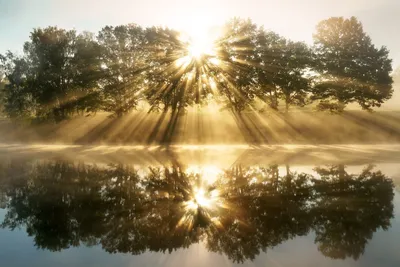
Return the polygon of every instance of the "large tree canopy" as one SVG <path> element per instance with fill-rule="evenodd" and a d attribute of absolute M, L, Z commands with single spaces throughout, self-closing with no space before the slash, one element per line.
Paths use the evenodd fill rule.
<path fill-rule="evenodd" d="M 251 21 L 235 18 L 227 22 L 221 29 L 219 36 L 213 39 L 206 51 L 198 51 L 194 39 L 172 29 L 157 27 L 144 28 L 134 24 L 104 27 L 97 35 L 85 32 L 80 34 L 73 30 L 66 30 L 55 27 L 33 30 L 29 41 L 25 43 L 22 55 L 7 54 L 1 57 L 1 98 L 5 114 L 12 118 L 31 118 L 61 120 L 73 115 L 93 112 L 101 110 L 120 116 L 134 110 L 141 101 L 147 101 L 150 111 L 179 111 L 191 105 L 216 101 L 234 112 L 241 112 L 247 109 L 254 109 L 261 103 L 274 110 L 279 110 L 283 102 L 286 110 L 292 105 L 301 107 L 315 101 L 320 110 L 342 111 L 347 104 L 356 103 L 366 110 L 378 107 L 392 96 L 391 60 L 387 49 L 374 46 L 370 38 L 364 31 L 361 23 L 354 17 L 347 19 L 339 17 L 326 20 L 319 23 L 314 37 L 315 43 L 312 47 L 300 42 L 295 42 L 257 25 Z"/>
<path fill-rule="evenodd" d="M 145 50 L 147 43 L 144 30 L 140 27 L 136 25 L 129 25 L 125 26 L 111 27 L 107 26 L 98 33 L 98 42 L 101 48 L 101 61 L 102 75 L 99 80 L 99 84 L 102 89 L 103 103 L 102 107 L 106 111 L 113 112 L 119 116 L 129 111 L 137 106 L 140 92 L 143 88 L 143 82 L 144 78 L 142 74 L 147 66 Z"/>
<path fill-rule="evenodd" d="M 388 50 L 384 47 L 378 48 L 373 45 L 371 39 L 364 31 L 361 23 L 354 17 L 348 19 L 340 18 L 332 18 L 323 21 L 318 24 L 316 34 L 314 35 L 316 60 L 316 69 L 320 75 L 319 80 L 315 87 L 314 94 L 314 98 L 322 100 L 320 104 L 320 108 L 342 108 L 347 104 L 354 102 L 358 103 L 363 109 L 370 109 L 373 107 L 378 107 L 392 96 L 392 79 L 390 75 L 392 68 Z"/>
<path fill-rule="evenodd" d="M 52 118 L 56 120 L 62 120 L 75 113 L 93 110 L 97 104 L 98 98 L 93 99 L 96 91 L 99 74 L 99 65 L 100 53 L 99 46 L 91 34 L 87 33 L 77 35 L 75 31 L 68 31 L 54 27 L 50 27 L 43 29 L 35 29 L 31 34 L 30 41 L 25 43 L 23 56 L 16 56 L 11 53 L 6 54 L 3 64 L 8 82 L 5 87 L 5 112 L 11 117 L 21 117 Z"/>

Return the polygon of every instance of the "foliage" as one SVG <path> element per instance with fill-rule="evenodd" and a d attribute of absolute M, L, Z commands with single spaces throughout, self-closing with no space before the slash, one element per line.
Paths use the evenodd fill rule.
<path fill-rule="evenodd" d="M 195 78 L 189 78 L 189 76 L 198 76 L 195 62 L 190 58 L 188 58 L 188 51 L 185 42 L 180 39 L 180 33 L 174 30 L 166 28 L 154 27 L 147 29 L 146 34 L 148 41 L 148 46 L 151 52 L 149 65 L 150 69 L 147 74 L 148 84 L 148 89 L 145 93 L 146 98 L 151 106 L 151 110 L 161 110 L 166 111 L 170 108 L 174 111 L 182 109 L 198 100 L 193 82 Z"/>
<path fill-rule="evenodd" d="M 258 27 L 249 20 L 243 20 L 237 18 L 233 19 L 224 26 L 223 33 L 219 41 L 218 40 L 220 57 L 225 67 L 218 73 L 217 78 L 219 82 L 220 94 L 226 97 L 228 107 L 235 111 L 240 112 L 242 111 L 251 104 L 256 96 L 256 90 L 254 77 L 255 65 L 255 57 L 254 53 L 256 46 L 256 35 Z"/>
<path fill-rule="evenodd" d="M 0 164 L 1 193 L 7 212 L 1 226 L 12 230 L 18 227 L 24 227 L 38 248 L 59 251 L 70 247 L 99 245 L 107 252 L 141 254 L 147 251 L 170 253 L 180 248 L 187 248 L 201 240 L 209 251 L 225 254 L 232 262 L 242 262 L 255 259 L 258 254 L 296 237 L 306 235 L 311 231 L 315 231 L 315 243 L 322 254 L 333 259 L 352 257 L 356 259 L 362 255 L 369 240 L 378 229 L 388 230 L 393 213 L 393 182 L 382 173 L 368 166 L 358 174 L 348 173 L 343 165 L 314 168 L 318 176 L 293 172 L 286 165 L 286 172 L 281 173 L 279 166 L 255 167 L 234 166 L 221 172 L 212 182 L 202 175 L 179 165 L 138 169 L 127 165 L 114 164 L 107 167 L 62 161 L 27 162 L 18 160 Z M 210 204 L 195 197 L 201 187 Z"/>
<path fill-rule="evenodd" d="M 301 42 L 295 42 L 257 25 L 250 20 L 235 18 L 227 22 L 222 28 L 221 33 L 212 44 L 212 49 L 200 55 L 194 55 L 191 50 L 194 40 L 186 37 L 181 33 L 169 28 L 153 27 L 146 28 L 133 24 L 105 27 L 96 35 L 86 32 L 78 34 L 73 30 L 66 30 L 55 27 L 33 30 L 22 55 L 7 54 L 0 57 L 1 78 L 5 80 L 1 96 L 5 113 L 11 118 L 30 118 L 60 121 L 76 114 L 87 114 L 101 110 L 120 116 L 134 110 L 142 100 L 150 105 L 150 111 L 170 110 L 174 113 L 183 110 L 190 105 L 207 103 L 212 98 L 234 112 L 239 113 L 262 102 L 274 110 L 278 110 L 282 101 L 285 105 L 286 112 L 293 105 L 301 107 L 318 100 L 317 109 L 341 112 L 349 103 L 358 103 L 363 109 L 370 110 L 374 107 L 378 107 L 392 96 L 391 60 L 385 47 L 377 48 L 363 29 L 362 24 L 354 17 L 349 19 L 334 17 L 319 23 L 314 37 L 315 43 L 312 48 Z"/>
<path fill-rule="evenodd" d="M 361 23 L 354 17 L 347 19 L 340 17 L 337 17 L 322 21 L 318 24 L 316 34 L 314 35 L 316 60 L 316 68 L 320 75 L 314 90 L 313 98 L 323 100 L 321 108 L 330 108 L 339 107 L 353 102 L 357 103 L 364 109 L 369 110 L 374 107 L 378 107 L 392 96 L 392 85 L 393 81 L 390 75 L 392 68 L 388 50 L 384 47 L 378 48 L 373 45 L 371 39 L 364 31 Z"/>
<path fill-rule="evenodd" d="M 8 83 L 5 87 L 5 112 L 12 118 L 27 116 L 43 119 L 53 119 L 57 121 L 62 120 L 76 113 L 96 110 L 98 100 L 95 96 L 99 71 L 99 61 L 100 56 L 98 46 L 91 34 L 87 33 L 77 35 L 75 31 L 68 31 L 54 27 L 49 27 L 44 29 L 36 29 L 31 33 L 30 40 L 25 43 L 23 56 L 17 56 L 11 53 L 7 53 L 4 63 L 6 67 L 6 76 Z"/>
<path fill-rule="evenodd" d="M 145 70 L 146 64 L 145 48 L 146 42 L 144 29 L 136 25 L 127 25 L 125 26 L 112 27 L 108 26 L 100 31 L 97 38 L 99 46 L 101 47 L 101 61 L 102 75 L 99 80 L 103 99 L 102 107 L 105 111 L 114 112 L 118 117 L 134 109 L 138 104 L 140 91 L 144 89 L 144 77 L 141 73 Z"/>

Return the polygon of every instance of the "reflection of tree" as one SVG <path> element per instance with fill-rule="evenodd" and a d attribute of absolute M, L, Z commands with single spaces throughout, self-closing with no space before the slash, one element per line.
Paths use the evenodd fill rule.
<path fill-rule="evenodd" d="M 265 251 L 269 247 L 273 247 L 295 236 L 307 234 L 311 226 L 311 219 L 307 210 L 306 201 L 311 197 L 307 183 L 308 179 L 307 175 L 288 174 L 283 176 L 279 175 L 278 166 L 273 166 L 269 168 L 253 168 L 247 169 L 235 168 L 226 172 L 224 177 L 227 181 L 224 187 L 224 192 L 228 199 L 229 205 L 233 210 L 239 210 L 223 221 L 224 228 L 213 233 L 209 245 L 212 251 L 221 251 L 234 261 L 241 262 L 247 259 L 253 259 L 261 250 Z"/>
<path fill-rule="evenodd" d="M 104 249 L 110 252 L 130 252 L 134 254 L 138 254 L 142 253 L 146 250 L 145 239 L 145 235 L 141 229 L 143 212 L 145 212 L 143 205 L 145 198 L 144 192 L 140 185 L 140 177 L 136 169 L 125 167 L 121 165 L 113 165 L 103 171 L 107 178 L 102 188 L 102 199 L 108 209 L 99 211 L 106 214 L 104 221 L 98 223 L 104 225 L 104 231 L 100 241 Z"/>
<path fill-rule="evenodd" d="M 16 162 L 0 165 L 0 183 L 7 200 L 8 211 L 2 226 L 12 229 L 25 225 L 29 235 L 33 236 L 36 246 L 52 250 L 60 250 L 71 246 L 100 244 L 107 252 L 141 254 L 147 250 L 159 252 L 171 252 L 180 248 L 188 248 L 191 244 L 204 241 L 210 251 L 222 253 L 236 263 L 254 259 L 259 253 L 290 239 L 307 234 L 312 230 L 316 232 L 316 244 L 324 255 L 333 258 L 359 257 L 363 253 L 365 246 L 379 228 L 388 229 L 393 213 L 393 184 L 380 172 L 368 167 L 357 175 L 347 173 L 344 166 L 334 166 L 330 168 L 315 168 L 319 178 L 308 174 L 291 172 L 289 166 L 282 172 L 278 166 L 245 168 L 238 166 L 226 170 L 214 181 L 205 181 L 200 173 L 191 172 L 182 167 L 152 167 L 140 170 L 128 166 L 114 165 L 103 167 L 58 161 L 47 163 L 32 163 Z M 199 187 L 202 191 L 199 197 Z"/>
<path fill-rule="evenodd" d="M 352 257 L 357 260 L 363 253 L 365 246 L 372 237 L 373 233 L 380 228 L 387 229 L 390 227 L 390 220 L 393 216 L 393 184 L 380 171 L 372 172 L 372 166 L 367 167 L 358 175 L 348 174 L 343 165 L 326 168 L 317 168 L 316 171 L 321 176 L 321 180 L 314 180 L 315 186 L 315 191 L 318 196 L 314 210 L 314 214 L 316 237 L 316 242 L 320 251 L 326 256 L 333 258 L 341 258 Z"/>
<path fill-rule="evenodd" d="M 176 249 L 189 246 L 196 237 L 188 232 L 183 228 L 177 227 L 181 218 L 185 215 L 182 206 L 182 202 L 188 199 L 189 180 L 185 173 L 178 168 L 169 169 L 165 168 L 160 169 L 156 168 L 150 168 L 149 174 L 143 177 L 141 184 L 144 196 L 147 196 L 138 205 L 141 209 L 140 213 L 129 207 L 127 209 L 135 218 L 136 226 L 131 218 L 126 225 L 128 229 L 121 231 L 121 238 L 114 240 L 113 247 L 107 247 L 107 250 L 115 252 L 127 252 L 138 253 L 142 252 L 135 249 L 139 244 L 143 245 L 143 250 L 147 249 L 158 252 L 171 252 Z M 127 241 L 127 232 L 130 237 L 137 237 Z M 109 223 L 114 224 L 113 219 Z"/>
<path fill-rule="evenodd" d="M 40 248 L 47 248 L 53 250 L 59 250 L 73 246 L 77 246 L 81 242 L 87 244 L 93 244 L 103 231 L 99 225 L 92 222 L 103 221 L 104 214 L 96 212 L 104 209 L 99 193 L 101 189 L 97 180 L 102 178 L 97 169 L 83 164 L 75 165 L 63 162 L 54 162 L 56 163 L 31 165 L 31 169 L 22 165 L 11 165 L 8 174 L 12 175 L 9 180 L 9 186 L 6 190 L 10 200 L 7 214 L 3 223 L 3 227 L 9 227 L 13 229 L 21 225 L 25 225 L 29 235 L 34 237 L 36 245 Z"/>

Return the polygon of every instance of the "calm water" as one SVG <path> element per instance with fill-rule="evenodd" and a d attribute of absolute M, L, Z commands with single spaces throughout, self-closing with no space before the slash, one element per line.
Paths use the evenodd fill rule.
<path fill-rule="evenodd" d="M 211 152 L 207 149 L 190 148 L 188 152 L 138 148 L 122 153 L 119 148 L 110 152 L 110 148 L 40 147 L 0 147 L 0 266 L 262 266 L 400 266 L 400 195 L 397 190 L 400 179 L 400 153 L 397 147 L 337 147 L 333 150 L 322 147 L 295 148 L 291 147 L 259 148 L 234 147 L 230 150 L 219 147 Z"/>

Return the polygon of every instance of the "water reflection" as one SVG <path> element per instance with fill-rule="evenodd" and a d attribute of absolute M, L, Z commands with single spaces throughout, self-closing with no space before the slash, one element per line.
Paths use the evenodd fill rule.
<path fill-rule="evenodd" d="M 344 165 L 317 167 L 310 172 L 293 172 L 289 166 L 244 167 L 238 166 L 223 170 L 212 168 L 184 167 L 179 165 L 142 168 L 118 164 L 104 166 L 62 161 L 46 161 L 38 162 L 13 161 L 0 164 L 0 204 L 8 209 L 2 227 L 14 230 L 19 227 L 24 227 L 38 248 L 56 251 L 82 245 L 88 246 L 99 245 L 108 252 L 139 254 L 149 251 L 170 253 L 178 248 L 187 248 L 193 244 L 203 242 L 209 251 L 221 253 L 234 262 L 252 260 L 261 252 L 274 247 L 289 239 L 315 232 L 315 243 L 322 254 L 333 259 L 357 258 L 361 256 L 369 240 L 378 229 L 388 229 L 393 215 L 393 183 L 380 171 L 368 165 L 358 174 L 348 173 Z"/>

